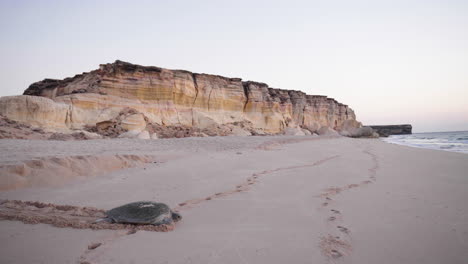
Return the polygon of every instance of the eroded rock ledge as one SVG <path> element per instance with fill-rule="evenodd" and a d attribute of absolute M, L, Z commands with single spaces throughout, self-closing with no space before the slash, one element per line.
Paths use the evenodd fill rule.
<path fill-rule="evenodd" d="M 385 137 L 391 135 L 395 135 L 412 134 L 412 125 L 408 124 L 403 124 L 399 125 L 374 125 L 370 126 L 373 130 L 377 132 L 380 136 Z"/>
<path fill-rule="evenodd" d="M 353 110 L 346 105 L 326 96 L 308 95 L 300 91 L 287 90 L 271 88 L 268 84 L 215 75 L 194 73 L 183 70 L 172 70 L 150 66 L 142 66 L 120 61 L 101 65 L 99 69 L 62 80 L 47 79 L 31 84 L 22 96 L 0 97 L 0 114 L 10 119 L 48 130 L 59 131 L 81 130 L 85 129 L 108 130 L 118 125 L 122 128 L 117 134 L 140 135 L 144 138 L 151 137 L 157 126 L 183 128 L 206 134 L 203 130 L 215 128 L 225 134 L 243 135 L 256 134 L 273 134 L 294 129 L 298 133 L 304 129 L 312 133 L 329 129 L 341 130 L 346 120 L 360 127 Z"/>

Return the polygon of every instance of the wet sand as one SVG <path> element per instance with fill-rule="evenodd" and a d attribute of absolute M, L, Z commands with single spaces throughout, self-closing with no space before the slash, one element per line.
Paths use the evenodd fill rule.
<path fill-rule="evenodd" d="M 149 141 L 139 140 L 45 141 L 0 140 L 0 165 L 13 166 L 39 159 L 45 161 L 41 170 L 48 170 L 48 160 L 80 156 L 95 157 L 119 155 L 145 156 L 145 162 L 134 164 L 126 168 L 87 175 L 82 171 L 56 183 L 45 181 L 31 183 L 27 189 L 21 186 L 0 192 L 0 200 L 39 201 L 41 209 L 27 203 L 23 206 L 10 202 L 10 214 L 28 216 L 32 211 L 45 219 L 56 216 L 64 223 L 75 221 L 89 221 L 102 215 L 103 211 L 132 201 L 149 200 L 164 202 L 182 214 L 183 218 L 172 230 L 134 230 L 130 227 L 95 229 L 91 226 L 56 225 L 46 221 L 25 221 L 21 219 L 0 220 L 0 263 L 293 263 L 465 263 L 468 258 L 468 181 L 468 155 L 448 152 L 412 148 L 385 143 L 376 139 L 324 138 L 316 137 L 218 137 L 157 140 Z M 7 211 L 3 202 L 0 206 L 0 216 Z M 82 208 L 92 208 L 91 213 Z M 77 167 L 82 163 L 70 163 Z"/>

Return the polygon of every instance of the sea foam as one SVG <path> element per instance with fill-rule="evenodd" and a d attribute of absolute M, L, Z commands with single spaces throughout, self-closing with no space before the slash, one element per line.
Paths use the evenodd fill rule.
<path fill-rule="evenodd" d="M 433 149 L 455 152 L 468 153 L 468 131 L 455 131 L 453 132 L 442 132 L 420 133 L 416 133 L 409 135 L 393 135 L 383 139 L 386 142 L 414 147 Z"/>

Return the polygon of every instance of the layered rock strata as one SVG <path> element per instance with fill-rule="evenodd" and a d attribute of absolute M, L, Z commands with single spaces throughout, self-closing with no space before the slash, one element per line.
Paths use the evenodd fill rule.
<path fill-rule="evenodd" d="M 46 129 L 57 131 L 73 130 L 94 127 L 100 128 L 121 125 L 124 129 L 121 134 L 131 132 L 135 135 L 148 130 L 148 124 L 203 129 L 227 125 L 231 125 L 230 132 L 235 130 L 240 134 L 282 133 L 286 128 L 304 128 L 316 133 L 321 127 L 328 127 L 336 130 L 340 129 L 344 121 L 356 119 L 353 110 L 346 105 L 325 96 L 311 95 L 298 91 L 270 88 L 267 84 L 208 74 L 200 74 L 182 70 L 172 70 L 156 67 L 148 67 L 117 61 L 113 63 L 101 65 L 99 69 L 62 80 L 47 79 L 34 83 L 25 91 L 23 96 L 0 97 L 0 114 L 8 118 Z M 133 114 L 122 116 L 124 109 L 132 109 Z M 240 127 L 241 131 L 234 124 L 249 124 L 248 128 Z"/>

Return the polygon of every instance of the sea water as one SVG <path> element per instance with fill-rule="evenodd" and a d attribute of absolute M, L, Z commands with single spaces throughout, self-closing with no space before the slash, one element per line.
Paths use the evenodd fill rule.
<path fill-rule="evenodd" d="M 392 135 L 387 138 L 383 138 L 384 141 L 391 143 L 415 147 L 433 149 L 456 152 L 467 153 L 468 155 L 468 131 L 457 131 L 453 132 L 442 132 L 420 133 L 416 133 L 409 135 Z"/>

